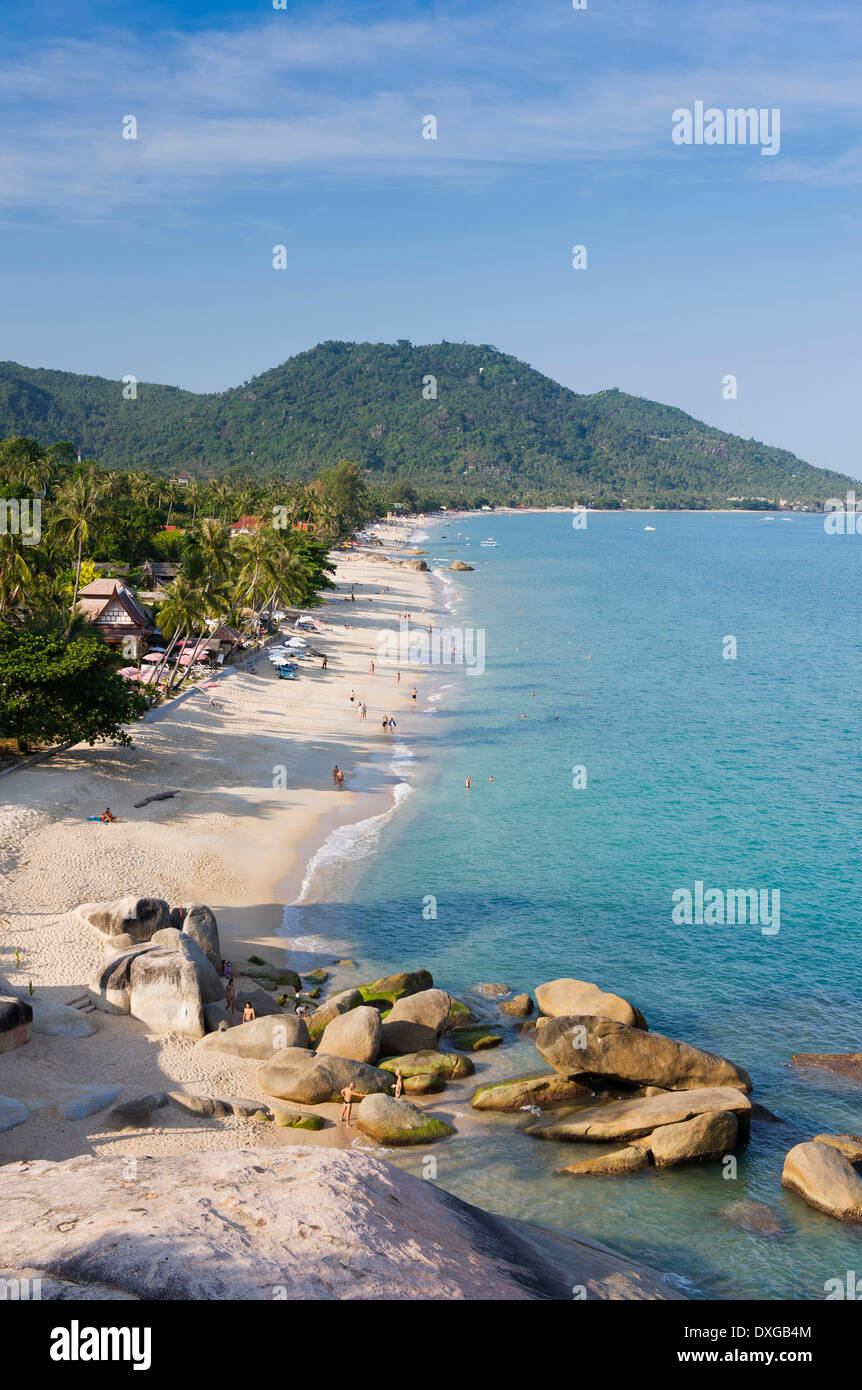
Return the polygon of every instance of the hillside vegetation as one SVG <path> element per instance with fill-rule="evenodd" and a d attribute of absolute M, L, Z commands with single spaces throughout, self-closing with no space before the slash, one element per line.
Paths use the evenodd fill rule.
<path fill-rule="evenodd" d="M 274 478 L 305 480 L 342 460 L 358 461 L 372 485 L 403 484 L 446 501 L 619 504 L 669 506 L 726 506 L 728 498 L 762 498 L 812 504 L 842 493 L 853 483 L 846 476 L 811 467 L 786 451 L 719 431 L 676 409 L 614 390 L 579 395 L 493 347 L 448 343 L 417 347 L 403 340 L 393 344 L 325 342 L 241 385 L 218 394 L 197 394 L 168 386 L 138 382 L 136 400 L 124 399 L 121 381 L 0 363 L 0 436 L 25 435 L 46 444 L 67 439 L 106 470 L 142 469 L 167 477 L 184 468 L 198 481 L 228 473 L 261 481 Z"/>

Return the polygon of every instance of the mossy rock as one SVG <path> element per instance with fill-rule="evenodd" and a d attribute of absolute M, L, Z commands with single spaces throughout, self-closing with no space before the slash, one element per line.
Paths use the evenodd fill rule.
<path fill-rule="evenodd" d="M 312 984 L 323 984 L 329 979 L 329 972 L 322 968 L 318 968 L 303 975 L 304 980 L 312 982 Z"/>
<path fill-rule="evenodd" d="M 355 962 L 347 957 L 334 961 L 335 965 L 355 968 Z"/>
<path fill-rule="evenodd" d="M 434 1075 L 449 1081 L 474 1074 L 474 1066 L 470 1058 L 452 1053 L 444 1053 L 429 1049 L 410 1054 L 378 1060 L 378 1067 L 394 1074 L 400 1066 L 404 1078 L 421 1075 Z"/>
<path fill-rule="evenodd" d="M 424 1112 L 404 1097 L 397 1100 L 383 1094 L 375 1094 L 364 1098 L 354 1114 L 357 1129 L 385 1145 L 422 1145 L 447 1137 L 455 1132 L 452 1126 Z"/>
<path fill-rule="evenodd" d="M 400 998 L 433 988 L 433 979 L 429 971 L 423 970 L 403 972 L 364 984 L 356 985 L 363 997 L 363 1003 L 373 1003 L 373 1007 L 379 1007 L 379 1001 L 387 1001 L 391 1007 Z"/>
<path fill-rule="evenodd" d="M 297 1112 L 274 1110 L 274 1120 L 282 1127 L 287 1127 L 313 1131 L 317 1131 L 323 1128 L 324 1124 L 323 1117 L 316 1115 L 308 1115 Z"/>
<path fill-rule="evenodd" d="M 474 1028 L 461 1028 L 451 1031 L 448 1035 L 457 1047 L 467 1051 L 485 1050 L 500 1045 L 503 1039 L 501 1034 L 493 1032 L 486 1028 L 478 1027 Z"/>
<path fill-rule="evenodd" d="M 475 1022 L 477 1017 L 471 1008 L 461 1000 L 453 997 L 451 1001 L 447 1030 L 459 1026 L 463 1026 Z"/>
<path fill-rule="evenodd" d="M 416 1094 L 421 1095 L 442 1092 L 445 1088 L 446 1083 L 442 1076 L 427 1074 L 418 1074 L 405 1077 L 403 1089 L 405 1094 Z"/>
<path fill-rule="evenodd" d="M 588 1087 L 560 1075 L 544 1073 L 510 1079 L 481 1086 L 474 1093 L 472 1104 L 475 1109 L 506 1112 L 518 1111 L 530 1105 L 543 1107 L 560 1104 L 572 1104 L 581 1096 L 593 1094 Z"/>
<path fill-rule="evenodd" d="M 251 955 L 248 959 L 248 963 L 259 966 L 266 966 L 268 963 L 257 955 Z"/>

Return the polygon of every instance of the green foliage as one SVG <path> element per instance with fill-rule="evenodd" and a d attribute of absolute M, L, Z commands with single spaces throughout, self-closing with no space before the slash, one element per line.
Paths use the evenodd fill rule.
<path fill-rule="evenodd" d="M 764 497 L 814 503 L 842 493 L 852 484 L 845 476 L 812 468 L 788 452 L 728 434 L 672 408 L 614 390 L 579 396 L 491 346 L 447 343 L 418 347 L 402 340 L 395 344 L 326 342 L 233 389 L 208 396 L 140 382 L 136 401 L 124 401 L 115 381 L 0 363 L 0 433 L 28 434 L 43 442 L 72 437 L 106 469 L 145 469 L 166 476 L 183 467 L 198 481 L 222 474 L 235 481 L 304 480 L 351 459 L 371 505 L 498 502 L 619 504 L 673 507 L 727 505 L 729 497 Z M 348 489 L 337 468 L 322 482 L 336 508 Z M 425 399 L 422 386 L 427 376 L 436 378 L 436 399 Z"/>
<path fill-rule="evenodd" d="M 139 384 L 137 400 L 122 400 L 116 381 L 0 363 L 0 432 L 31 434 L 41 441 L 71 436 L 105 468 L 143 468 L 165 476 L 183 467 L 199 481 L 212 477 L 306 480 L 344 460 L 355 460 L 356 478 L 378 502 L 391 499 L 422 506 L 436 502 L 600 503 L 626 500 L 626 506 L 726 506 L 731 495 L 814 502 L 846 491 L 848 478 L 812 467 L 786 452 L 703 425 L 683 411 L 613 390 L 579 396 L 494 347 L 444 342 L 421 347 L 400 343 L 326 342 L 229 391 L 203 396 L 166 386 Z M 323 482 L 334 498 L 347 490 L 336 469 Z M 437 378 L 437 399 L 423 398 L 426 377 Z"/>
<path fill-rule="evenodd" d="M 0 737 L 15 737 L 22 752 L 35 745 L 85 741 L 91 745 L 101 738 L 129 747 L 131 740 L 123 726 L 138 718 L 149 707 L 146 697 L 113 672 L 117 657 L 94 634 L 67 640 L 52 633 L 35 633 L 0 625 Z"/>

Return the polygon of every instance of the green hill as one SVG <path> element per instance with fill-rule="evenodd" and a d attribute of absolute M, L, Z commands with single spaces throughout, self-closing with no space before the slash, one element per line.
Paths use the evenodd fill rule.
<path fill-rule="evenodd" d="M 168 476 L 183 468 L 199 480 L 230 471 L 260 477 L 308 478 L 343 458 L 361 462 L 376 483 L 405 482 L 443 497 L 539 503 L 612 502 L 666 506 L 726 505 L 729 497 L 816 503 L 845 492 L 853 480 L 808 465 L 786 451 L 724 433 L 670 407 L 612 390 L 580 396 L 492 346 L 445 343 L 417 347 L 404 340 L 391 344 L 327 342 L 294 357 L 249 382 L 221 393 L 200 395 L 168 386 L 138 383 L 136 400 L 123 400 L 121 382 L 0 362 L 0 437 L 21 433 L 45 443 L 68 439 L 103 467 L 117 470 L 143 468 Z"/>

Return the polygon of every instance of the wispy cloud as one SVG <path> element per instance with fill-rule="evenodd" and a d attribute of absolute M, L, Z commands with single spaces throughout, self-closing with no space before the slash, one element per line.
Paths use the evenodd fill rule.
<path fill-rule="evenodd" d="M 505 166 L 605 161 L 609 168 L 634 158 L 678 159 L 669 138 L 671 111 L 698 98 L 720 105 L 781 106 L 783 151 L 781 161 L 749 160 L 745 175 L 832 184 L 858 183 L 862 162 L 852 134 L 862 107 L 862 88 L 849 52 L 859 35 L 858 21 L 844 12 L 832 18 L 846 27 L 848 58 L 816 57 L 828 32 L 835 54 L 834 31 L 811 7 L 790 5 L 801 28 L 788 43 L 788 6 L 737 4 L 703 14 L 697 36 L 691 36 L 692 7 L 669 3 L 658 18 L 652 6 L 624 4 L 578 13 L 499 5 L 466 15 L 461 8 L 364 23 L 337 18 L 298 20 L 274 11 L 241 28 L 152 34 L 105 29 L 84 40 L 65 40 L 0 63 L 0 201 L 8 207 L 98 216 L 151 199 L 187 197 L 232 182 L 324 170 L 358 178 L 486 178 Z M 439 120 L 438 141 L 421 140 L 421 117 L 432 112 Z M 138 141 L 121 139 L 121 120 L 130 113 L 138 119 Z"/>

